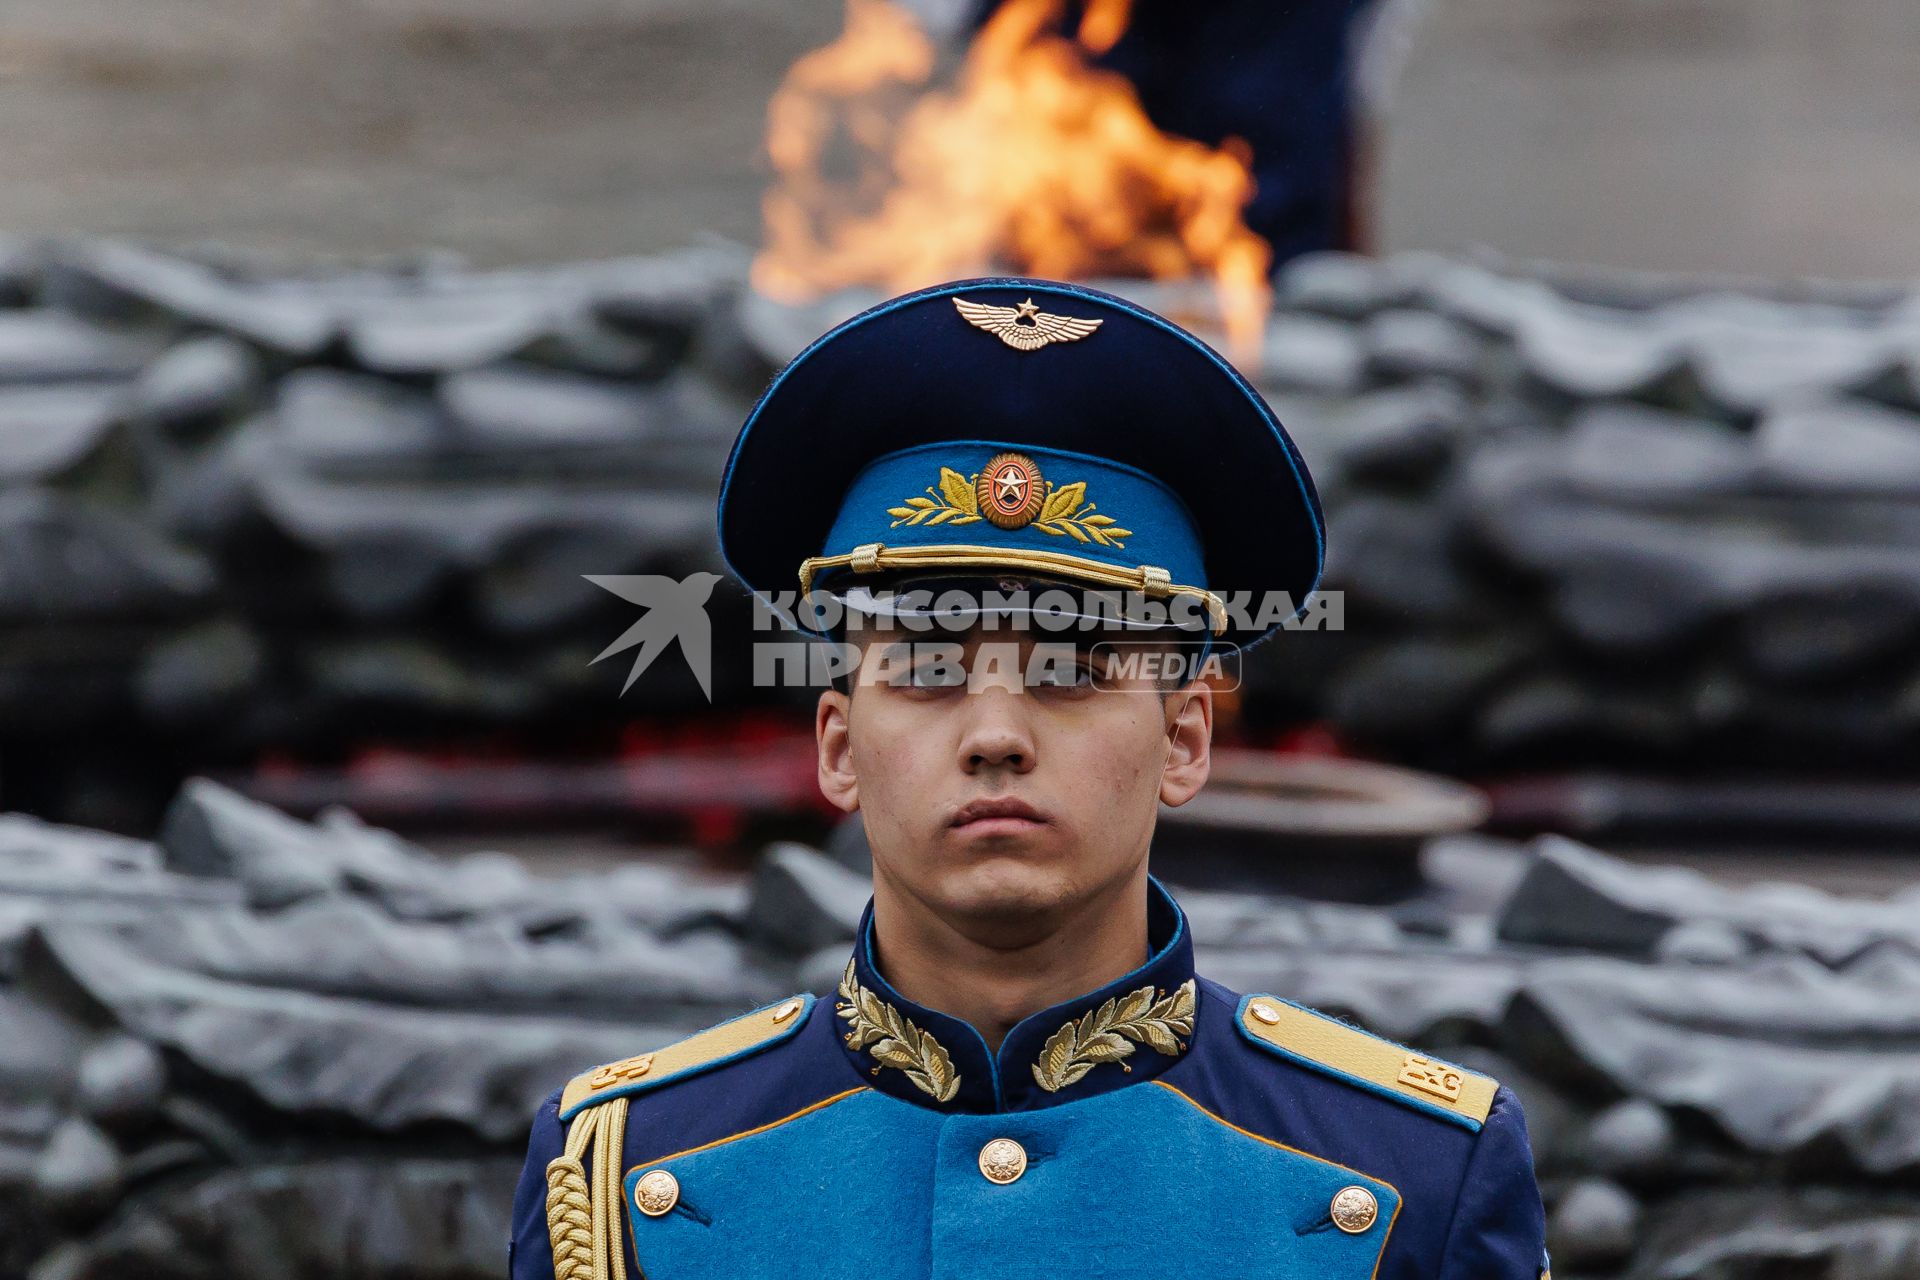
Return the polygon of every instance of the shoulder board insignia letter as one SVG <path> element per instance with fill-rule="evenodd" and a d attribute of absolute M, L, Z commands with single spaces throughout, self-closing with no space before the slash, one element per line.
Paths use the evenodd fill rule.
<path fill-rule="evenodd" d="M 1254 996 L 1243 1002 L 1238 1021 L 1241 1033 L 1260 1048 L 1368 1090 L 1478 1130 L 1490 1112 L 1499 1084 L 1493 1079 L 1419 1053 L 1328 1016 L 1270 996 Z"/>
<path fill-rule="evenodd" d="M 759 1051 L 790 1036 L 804 1024 L 815 1000 L 809 995 L 796 996 L 711 1027 L 665 1048 L 594 1068 L 575 1077 L 563 1090 L 559 1117 L 564 1123 L 584 1108 L 619 1097 L 625 1097 L 712 1068 Z"/>

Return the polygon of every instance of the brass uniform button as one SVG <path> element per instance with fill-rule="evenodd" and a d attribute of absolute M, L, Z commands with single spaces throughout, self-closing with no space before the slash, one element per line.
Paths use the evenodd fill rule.
<path fill-rule="evenodd" d="M 1336 1193 L 1331 1202 L 1330 1215 L 1334 1225 L 1343 1232 L 1356 1235 L 1366 1232 L 1377 1220 L 1378 1204 L 1373 1194 L 1362 1186 L 1349 1186 Z"/>
<path fill-rule="evenodd" d="M 681 1191 L 677 1179 L 672 1173 L 664 1169 L 654 1169 L 642 1175 L 635 1183 L 633 1196 L 636 1207 L 646 1216 L 659 1217 L 671 1211 L 677 1203 Z"/>
<path fill-rule="evenodd" d="M 793 999 L 783 1003 L 772 1011 L 772 1021 L 776 1024 L 782 1023 L 792 1018 L 803 1006 L 801 1000 Z"/>
<path fill-rule="evenodd" d="M 997 1185 L 1007 1185 L 1019 1179 L 1027 1168 L 1027 1155 L 1020 1143 L 1009 1138 L 999 1138 L 990 1141 L 982 1147 L 978 1157 L 978 1165 L 983 1176 Z"/>
<path fill-rule="evenodd" d="M 1281 1013 L 1271 1004 L 1264 1001 L 1255 1001 L 1249 1007 L 1249 1011 L 1254 1018 L 1263 1023 L 1270 1025 L 1277 1024 L 1281 1019 Z"/>

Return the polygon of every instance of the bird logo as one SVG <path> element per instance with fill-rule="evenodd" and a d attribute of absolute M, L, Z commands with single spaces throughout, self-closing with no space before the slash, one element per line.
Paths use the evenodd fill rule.
<path fill-rule="evenodd" d="M 1091 334 L 1102 324 L 1103 320 L 1069 317 L 1042 312 L 1030 297 L 1017 306 L 1009 307 L 974 302 L 955 296 L 953 301 L 960 314 L 972 325 L 995 335 L 1010 347 L 1023 351 L 1033 351 L 1053 343 L 1076 341 Z"/>
<path fill-rule="evenodd" d="M 584 575 L 588 581 L 647 611 L 644 615 L 592 660 L 593 664 L 634 646 L 640 646 L 622 689 L 623 696 L 671 642 L 678 638 L 684 657 L 707 699 L 711 702 L 711 622 L 704 608 L 721 575 L 701 570 L 680 581 L 663 575 Z"/>

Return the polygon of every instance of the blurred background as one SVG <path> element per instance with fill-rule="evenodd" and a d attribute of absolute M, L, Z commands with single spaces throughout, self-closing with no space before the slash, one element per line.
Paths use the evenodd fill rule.
<path fill-rule="evenodd" d="M 1909 230 L 1920 218 L 1920 11 L 1895 1 L 1223 0 L 966 1 L 343 0 L 11 0 L 0 33 L 0 695 L 0 1276 L 499 1276 L 509 1200 L 533 1107 L 564 1078 L 797 989 L 831 990 L 867 889 L 859 824 L 835 825 L 813 785 L 808 691 L 754 687 L 745 593 L 716 587 L 711 690 L 670 651 L 622 693 L 631 653 L 595 661 L 639 612 L 583 576 L 717 570 L 712 501 L 732 435 L 771 374 L 816 335 L 880 296 L 1003 268 L 1087 280 L 1162 309 L 1219 345 L 1276 405 L 1320 481 L 1344 629 L 1286 634 L 1252 654 L 1224 702 L 1215 785 L 1161 824 L 1154 864 L 1190 909 L 1205 972 L 1242 989 L 1277 991 L 1498 1075 L 1526 1098 L 1561 1280 L 1920 1277 L 1920 314 Z"/>

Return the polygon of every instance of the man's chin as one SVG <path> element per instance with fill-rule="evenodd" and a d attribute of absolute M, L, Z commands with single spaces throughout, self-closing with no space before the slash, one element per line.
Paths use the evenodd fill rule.
<path fill-rule="evenodd" d="M 1030 848 L 995 850 L 977 849 L 964 865 L 951 868 L 932 885 L 941 913 L 947 918 L 990 929 L 995 934 L 1009 928 L 1022 932 L 1023 926 L 1043 924 L 1077 897 L 1077 881 L 1062 858 L 1045 856 Z"/>

